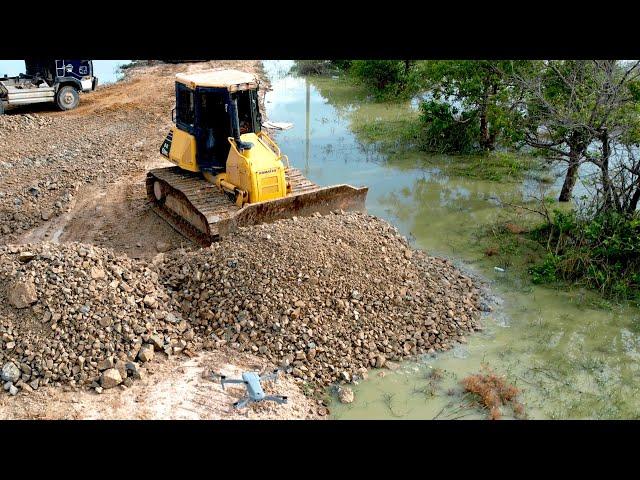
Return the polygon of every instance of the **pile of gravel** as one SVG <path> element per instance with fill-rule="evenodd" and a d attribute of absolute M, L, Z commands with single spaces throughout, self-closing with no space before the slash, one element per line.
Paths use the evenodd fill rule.
<path fill-rule="evenodd" d="M 49 126 L 55 122 L 53 117 L 28 114 L 13 114 L 11 115 L 0 115 L 0 137 L 9 135 L 13 132 L 31 130 L 37 130 Z"/>
<path fill-rule="evenodd" d="M 366 374 L 366 370 L 418 354 L 446 350 L 477 327 L 479 294 L 471 280 L 445 260 L 428 256 L 423 252 L 414 250 L 392 225 L 363 213 L 299 218 L 243 229 L 238 234 L 197 252 L 171 252 L 158 266 L 161 281 L 206 346 L 227 344 L 239 350 L 252 352 L 284 366 L 299 379 L 319 387 L 338 381 L 349 381 Z"/>
<path fill-rule="evenodd" d="M 17 389 L 35 389 L 44 384 L 90 385 L 109 388 L 143 375 L 139 363 L 151 360 L 156 349 L 171 354 L 198 349 L 192 341 L 193 333 L 185 321 L 170 312 L 168 300 L 157 280 L 157 275 L 142 263 L 100 248 L 79 244 L 45 244 L 0 246 L 0 357 L 1 375 L 5 389 L 13 393 Z"/>
<path fill-rule="evenodd" d="M 215 349 L 225 344 L 237 350 L 253 353 L 285 368 L 293 377 L 319 391 L 330 384 L 363 378 L 370 367 L 392 367 L 394 362 L 419 354 L 446 350 L 478 326 L 479 293 L 471 280 L 446 261 L 412 249 L 394 227 L 374 217 L 356 213 L 292 219 L 244 229 L 207 249 L 160 254 L 152 266 L 103 249 L 81 244 L 33 244 L 0 246 L 0 365 L 4 388 L 11 393 L 38 388 L 42 384 L 90 386 L 98 390 L 128 384 L 145 373 L 141 364 L 152 360 L 155 352 L 192 355 L 201 348 Z"/>
<path fill-rule="evenodd" d="M 56 133 L 52 140 L 41 148 L 35 148 L 34 142 L 25 138 L 25 145 L 31 150 L 18 156 L 7 154 L 4 150 L 4 143 L 10 143 L 0 138 L 0 240 L 7 236 L 4 243 L 12 243 L 19 235 L 68 210 L 74 197 L 81 188 L 98 181 L 107 181 L 115 179 L 127 165 L 132 169 L 139 167 L 143 148 L 150 148 L 154 145 L 131 136 L 131 132 L 126 132 L 123 126 L 118 125 L 106 132 L 100 131 L 90 131 L 85 138 L 75 138 L 61 141 L 62 133 Z M 114 139 L 120 133 L 124 145 L 116 152 L 117 147 L 114 143 Z M 118 155 L 123 155 L 115 169 L 111 162 Z M 29 132 L 20 132 L 23 137 L 27 137 Z"/>

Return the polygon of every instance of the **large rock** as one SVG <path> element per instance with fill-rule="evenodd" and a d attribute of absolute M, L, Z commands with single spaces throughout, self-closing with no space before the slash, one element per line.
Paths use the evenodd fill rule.
<path fill-rule="evenodd" d="M 3 367 L 1 373 L 1 377 L 3 381 L 8 382 L 16 383 L 21 377 L 21 372 L 19 368 L 12 362 L 7 362 Z"/>
<path fill-rule="evenodd" d="M 152 308 L 156 306 L 157 305 L 157 301 L 154 295 L 146 295 L 143 300 L 144 304 L 147 306 Z"/>
<path fill-rule="evenodd" d="M 123 380 L 121 375 L 119 371 L 114 368 L 106 370 L 102 373 L 101 378 L 101 385 L 104 389 L 108 389 L 113 388 L 121 384 Z"/>
<path fill-rule="evenodd" d="M 167 252 L 172 249 L 172 244 L 168 242 L 160 240 L 156 242 L 156 250 L 161 253 Z"/>
<path fill-rule="evenodd" d="M 146 344 L 141 347 L 139 352 L 138 355 L 138 359 L 143 362 L 148 362 L 152 360 L 154 356 L 154 349 L 153 345 L 147 344 Z"/>
<path fill-rule="evenodd" d="M 105 279 L 106 275 L 105 271 L 101 268 L 96 267 L 92 267 L 90 271 L 90 274 L 91 278 L 95 280 L 100 279 Z"/>
<path fill-rule="evenodd" d="M 30 261 L 36 257 L 36 255 L 32 252 L 28 251 L 24 251 L 19 253 L 18 258 L 20 262 L 25 263 L 29 262 Z"/>
<path fill-rule="evenodd" d="M 99 361 L 97 366 L 98 370 L 102 371 L 110 369 L 114 367 L 114 363 L 111 357 Z"/>
<path fill-rule="evenodd" d="M 352 389 L 348 387 L 343 387 L 339 390 L 338 394 L 340 402 L 343 403 L 348 404 L 353 402 L 355 398 L 355 397 L 354 393 Z"/>
<path fill-rule="evenodd" d="M 13 306 L 20 309 L 25 308 L 36 302 L 38 298 L 35 285 L 33 280 L 17 279 L 10 283 L 7 289 L 7 301 Z"/>
<path fill-rule="evenodd" d="M 162 336 L 158 335 L 151 335 L 149 338 L 149 342 L 154 346 L 156 351 L 162 351 L 164 347 L 164 342 Z"/>
<path fill-rule="evenodd" d="M 134 362 L 127 362 L 125 366 L 126 368 L 127 374 L 135 379 L 140 380 L 144 379 L 144 371 L 140 368 L 138 364 Z"/>

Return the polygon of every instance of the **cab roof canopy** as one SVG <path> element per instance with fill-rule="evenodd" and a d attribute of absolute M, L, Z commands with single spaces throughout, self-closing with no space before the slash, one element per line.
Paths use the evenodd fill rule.
<path fill-rule="evenodd" d="M 256 77 L 252 74 L 236 70 L 227 69 L 225 70 L 210 70 L 187 74 L 176 74 L 176 81 L 183 84 L 192 89 L 199 87 L 204 87 L 225 88 L 232 92 L 240 90 L 248 90 L 258 88 L 258 83 Z"/>

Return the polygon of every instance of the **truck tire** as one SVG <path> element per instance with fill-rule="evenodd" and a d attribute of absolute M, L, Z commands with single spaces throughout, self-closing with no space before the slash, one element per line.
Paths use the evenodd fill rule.
<path fill-rule="evenodd" d="M 56 103 L 59 108 L 64 111 L 69 110 L 76 108 L 79 103 L 79 92 L 75 87 L 67 85 L 59 89 L 56 95 Z"/>
<path fill-rule="evenodd" d="M 4 103 L 1 99 L 0 101 L 0 115 L 3 115 L 5 110 Z"/>

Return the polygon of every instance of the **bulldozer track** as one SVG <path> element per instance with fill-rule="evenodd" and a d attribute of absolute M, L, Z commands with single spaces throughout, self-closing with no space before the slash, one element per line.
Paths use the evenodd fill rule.
<path fill-rule="evenodd" d="M 219 188 L 205 180 L 199 173 L 193 173 L 182 170 L 178 167 L 156 168 L 148 172 L 146 181 L 147 197 L 154 211 L 168 222 L 174 229 L 187 238 L 204 247 L 208 246 L 239 227 L 290 217 L 294 215 L 305 216 L 314 212 L 327 213 L 334 209 L 355 210 L 364 210 L 364 202 L 367 191 L 367 187 L 357 188 L 345 184 L 332 187 L 321 187 L 305 177 L 300 170 L 291 168 L 286 169 L 286 178 L 290 182 L 292 190 L 290 196 L 273 201 L 250 204 L 240 208 L 222 192 Z M 155 188 L 161 190 L 161 200 L 156 197 Z"/>

